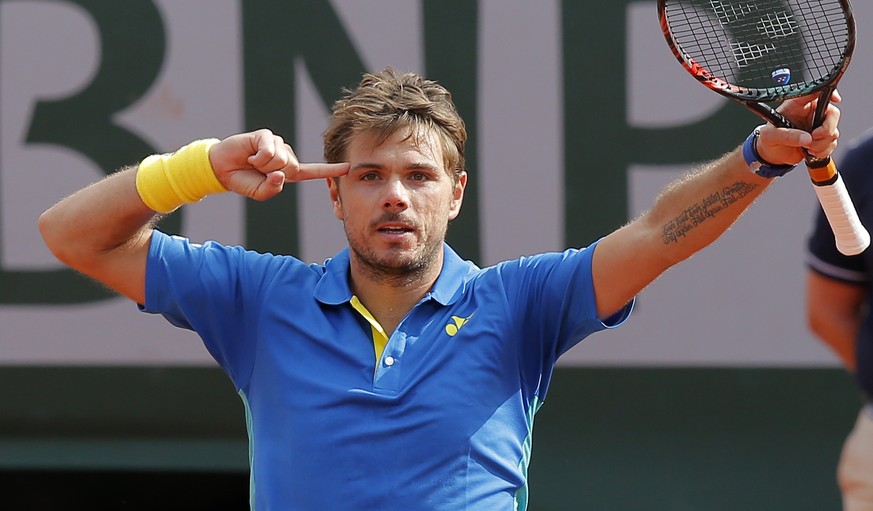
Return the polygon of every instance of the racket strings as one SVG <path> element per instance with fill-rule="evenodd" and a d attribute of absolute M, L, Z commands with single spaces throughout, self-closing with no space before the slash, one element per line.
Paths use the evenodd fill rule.
<path fill-rule="evenodd" d="M 843 8 L 838 0 L 667 0 L 665 4 L 665 22 L 676 48 L 689 67 L 708 72 L 708 79 L 715 79 L 743 89 L 753 89 L 756 95 L 789 96 L 811 90 L 839 75 L 852 38 Z"/>

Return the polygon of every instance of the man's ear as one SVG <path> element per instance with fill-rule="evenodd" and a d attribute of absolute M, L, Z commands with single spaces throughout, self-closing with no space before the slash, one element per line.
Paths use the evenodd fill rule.
<path fill-rule="evenodd" d="M 326 180 L 333 211 L 336 218 L 340 220 L 344 219 L 339 189 L 339 177 L 328 177 Z"/>
<path fill-rule="evenodd" d="M 459 214 L 463 200 L 464 192 L 468 178 L 466 171 L 461 171 L 454 186 L 452 201 L 449 214 L 449 220 L 454 220 Z"/>

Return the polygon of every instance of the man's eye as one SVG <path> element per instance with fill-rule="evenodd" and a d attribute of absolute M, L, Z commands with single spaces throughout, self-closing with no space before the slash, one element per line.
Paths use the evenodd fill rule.
<path fill-rule="evenodd" d="M 415 181 L 424 181 L 428 179 L 428 176 L 424 173 L 415 173 L 411 175 L 411 179 Z"/>
<path fill-rule="evenodd" d="M 362 181 L 373 181 L 378 179 L 378 174 L 377 174 L 373 172 L 369 172 L 362 175 L 361 178 Z"/>

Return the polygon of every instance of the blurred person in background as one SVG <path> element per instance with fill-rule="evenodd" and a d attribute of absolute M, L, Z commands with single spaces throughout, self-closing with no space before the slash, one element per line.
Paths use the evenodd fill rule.
<path fill-rule="evenodd" d="M 873 316 L 869 313 L 873 301 L 873 251 L 869 250 L 854 256 L 846 256 L 836 250 L 833 235 L 823 211 L 819 208 L 807 246 L 807 286 L 806 291 L 808 324 L 813 333 L 831 348 L 857 382 L 863 402 L 854 427 L 844 444 L 837 471 L 837 478 L 842 494 L 844 511 L 873 511 Z M 868 227 L 873 225 L 873 129 L 852 142 L 840 163 L 840 171 L 863 224 Z"/>

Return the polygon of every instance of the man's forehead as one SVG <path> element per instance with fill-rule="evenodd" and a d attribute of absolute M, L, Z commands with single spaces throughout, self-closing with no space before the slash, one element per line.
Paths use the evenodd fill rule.
<path fill-rule="evenodd" d="M 371 156 L 383 154 L 387 155 L 391 153 L 422 157 L 441 164 L 443 160 L 442 147 L 438 136 L 435 130 L 422 127 L 414 129 L 407 127 L 392 132 L 387 137 L 376 130 L 368 130 L 357 134 L 352 137 L 348 146 L 348 158 Z"/>

